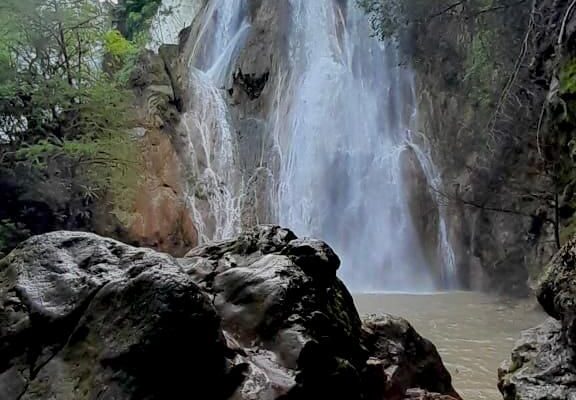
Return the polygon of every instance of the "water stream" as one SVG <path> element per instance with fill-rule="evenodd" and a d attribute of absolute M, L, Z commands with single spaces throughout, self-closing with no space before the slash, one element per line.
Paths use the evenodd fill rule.
<path fill-rule="evenodd" d="M 245 18 L 245 0 L 215 0 L 207 3 L 202 12 L 202 22 L 196 35 L 189 62 L 189 102 L 181 124 L 186 136 L 188 171 L 187 188 L 187 201 L 194 218 L 200 242 L 205 242 L 230 238 L 239 232 L 241 213 L 240 208 L 243 185 L 237 167 L 237 144 L 230 121 L 229 108 L 223 87 L 250 29 L 250 25 Z"/>

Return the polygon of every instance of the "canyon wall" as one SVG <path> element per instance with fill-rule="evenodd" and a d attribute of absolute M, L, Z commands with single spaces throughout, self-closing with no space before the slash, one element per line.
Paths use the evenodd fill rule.
<path fill-rule="evenodd" d="M 420 115 L 418 128 L 428 139 L 435 163 L 441 171 L 444 183 L 441 195 L 449 221 L 450 239 L 456 251 L 460 281 L 466 287 L 515 295 L 526 294 L 542 267 L 572 232 L 573 214 L 573 163 L 569 144 L 574 130 L 571 123 L 570 92 L 561 88 L 569 85 L 570 78 L 563 72 L 570 63 L 575 19 L 568 1 L 523 2 L 494 2 L 480 6 L 472 2 L 466 2 L 446 10 L 440 2 L 424 5 L 411 2 L 407 5 L 412 22 L 404 37 L 405 54 L 416 69 Z M 558 111 L 559 104 L 567 104 L 565 112 Z"/>

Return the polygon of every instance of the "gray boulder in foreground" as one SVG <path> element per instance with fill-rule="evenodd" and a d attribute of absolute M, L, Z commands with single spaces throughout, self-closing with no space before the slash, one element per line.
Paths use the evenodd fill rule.
<path fill-rule="evenodd" d="M 329 398 L 333 400 L 442 398 L 457 397 L 447 373 L 433 345 L 421 338 L 405 321 L 391 317 L 372 317 L 363 325 L 348 291 L 336 275 L 340 260 L 328 245 L 320 241 L 298 238 L 289 230 L 274 226 L 260 226 L 232 240 L 197 247 L 180 260 L 146 249 L 136 248 L 88 233 L 56 232 L 30 238 L 0 262 L 0 399 L 77 400 L 171 399 L 298 400 Z"/>
<path fill-rule="evenodd" d="M 208 299 L 172 258 L 150 250 L 133 248 L 115 241 L 84 233 L 57 232 L 31 238 L 0 262 L 0 399 L 139 399 L 166 398 L 190 389 L 190 380 L 194 381 L 194 390 L 201 394 L 208 394 L 216 388 L 209 381 L 217 379 L 227 383 L 226 349 L 219 325 L 219 319 Z"/>
<path fill-rule="evenodd" d="M 539 326 L 524 331 L 521 338 L 516 344 L 509 361 L 502 364 L 499 371 L 499 388 L 505 400 L 576 400 L 576 371 L 573 352 L 567 347 L 562 335 L 562 328 L 560 322 L 550 318 Z"/>

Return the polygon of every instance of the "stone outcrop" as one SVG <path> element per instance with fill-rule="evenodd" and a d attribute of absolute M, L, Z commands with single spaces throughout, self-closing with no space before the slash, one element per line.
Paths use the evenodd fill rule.
<path fill-rule="evenodd" d="M 407 322 L 391 316 L 370 316 L 362 323 L 347 289 L 335 275 L 339 265 L 338 256 L 324 242 L 297 238 L 291 231 L 274 226 L 261 226 L 232 240 L 201 246 L 179 259 L 147 249 L 136 248 L 88 233 L 58 232 L 30 238 L 0 262 L 0 399 L 166 399 L 189 395 L 198 398 L 245 400 L 368 399 L 459 399 L 433 345 L 419 336 Z"/>
<path fill-rule="evenodd" d="M 57 232 L 31 238 L 0 262 L 0 398 L 7 400 L 58 399 L 157 399 L 175 397 L 193 388 L 200 398 L 227 398 L 209 383 L 212 379 L 221 381 L 223 390 L 227 383 L 226 349 L 219 327 L 219 319 L 208 299 L 170 256 L 127 246 L 115 241 L 84 233 Z"/>
<path fill-rule="evenodd" d="M 371 375 L 384 375 L 384 379 L 378 380 L 379 383 L 384 385 L 384 399 L 402 399 L 405 394 L 409 398 L 425 399 L 430 398 L 434 392 L 459 398 L 451 384 L 451 376 L 444 366 L 434 345 L 426 339 L 420 336 L 408 322 L 401 318 L 388 315 L 369 315 L 363 321 L 363 344 L 370 354 L 367 364 L 367 369 Z M 382 398 L 376 387 L 374 400 Z M 407 390 L 417 385 L 420 390 Z M 421 389 L 425 389 L 431 393 L 426 393 Z"/>
<path fill-rule="evenodd" d="M 505 400 L 569 400 L 576 399 L 576 361 L 573 354 L 573 350 L 567 346 L 563 336 L 561 324 L 557 321 L 551 318 L 541 325 L 523 332 L 521 338 L 516 344 L 511 356 L 511 360 L 504 363 L 499 369 L 499 388 Z"/>
<path fill-rule="evenodd" d="M 365 356 L 359 342 L 361 322 L 349 293 L 335 275 L 340 260 L 325 243 L 309 240 L 299 240 L 291 231 L 271 226 L 265 227 L 243 234 L 238 239 L 200 247 L 188 253 L 183 262 L 200 287 L 208 293 L 222 318 L 224 328 L 242 347 L 266 349 L 273 354 L 273 363 L 282 369 L 289 370 L 295 383 L 284 388 L 286 399 L 315 398 L 323 395 L 329 398 L 355 399 L 360 395 L 360 367 Z M 266 398 L 278 388 L 262 387 L 258 398 Z"/>
<path fill-rule="evenodd" d="M 244 348 L 265 349 L 273 354 L 279 369 L 292 371 L 296 385 L 287 389 L 284 399 L 314 399 L 321 398 L 344 399 L 403 399 L 408 389 L 416 387 L 458 397 L 451 384 L 451 379 L 433 345 L 419 336 L 405 320 L 389 316 L 373 316 L 361 321 L 348 291 L 336 275 L 340 262 L 336 254 L 324 242 L 308 239 L 298 239 L 291 231 L 274 226 L 263 226 L 253 231 L 244 233 L 237 239 L 199 247 L 188 253 L 182 263 L 202 289 L 208 293 L 222 318 L 224 331 Z M 259 398 L 267 398 L 270 388 L 263 387 Z"/>
<path fill-rule="evenodd" d="M 576 237 L 567 243 L 554 257 L 546 267 L 538 285 L 537 294 L 539 302 L 547 313 L 552 317 L 539 326 L 523 332 L 521 338 L 516 344 L 510 360 L 504 363 L 499 370 L 499 387 L 505 400 L 569 400 L 576 399 L 576 329 L 576 291 L 574 287 L 576 280 Z"/>
<path fill-rule="evenodd" d="M 569 345 L 576 348 L 576 289 L 575 285 L 576 279 L 576 237 L 565 244 L 561 250 L 557 253 L 546 267 L 540 279 L 537 291 L 537 295 L 539 302 L 548 314 L 561 322 L 566 334 L 566 339 Z"/>
<path fill-rule="evenodd" d="M 178 141 L 177 130 L 186 96 L 187 72 L 176 45 L 162 45 L 157 54 L 148 51 L 142 54 L 136 67 L 131 76 L 130 84 L 135 93 L 137 102 L 135 106 L 136 114 L 140 127 L 135 130 L 137 134 L 137 144 L 141 150 L 142 163 L 141 179 L 135 191 L 133 207 L 124 220 L 124 235 L 119 235 L 123 240 L 177 256 L 181 256 L 190 248 L 198 244 L 198 233 L 185 197 L 186 167 L 178 151 L 181 147 Z"/>

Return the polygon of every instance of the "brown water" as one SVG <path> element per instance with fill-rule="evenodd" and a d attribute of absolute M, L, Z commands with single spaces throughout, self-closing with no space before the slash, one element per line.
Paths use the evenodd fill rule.
<path fill-rule="evenodd" d="M 520 303 L 506 302 L 484 294 L 468 292 L 453 292 L 447 293 L 424 295 L 398 294 L 367 294 L 355 295 L 355 301 L 361 314 L 376 313 L 387 313 L 404 317 L 409 320 L 419 333 L 434 342 L 453 378 L 454 385 L 465 400 L 502 400 L 497 388 L 497 369 L 501 362 L 508 358 L 514 343 L 519 337 L 522 330 L 537 325 L 545 319 L 544 314 L 532 303 Z"/>

